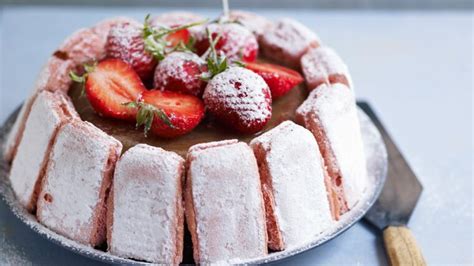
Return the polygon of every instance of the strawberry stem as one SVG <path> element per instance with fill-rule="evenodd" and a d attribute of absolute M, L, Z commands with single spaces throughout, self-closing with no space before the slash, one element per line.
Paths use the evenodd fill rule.
<path fill-rule="evenodd" d="M 126 106 L 126 107 L 138 109 L 136 117 L 136 129 L 143 125 L 144 127 L 144 134 L 146 138 L 147 135 L 152 126 L 155 116 L 157 117 L 167 125 L 171 128 L 175 128 L 167 115 L 163 110 L 145 102 L 138 101 L 134 102 L 123 103 L 122 105 Z"/>

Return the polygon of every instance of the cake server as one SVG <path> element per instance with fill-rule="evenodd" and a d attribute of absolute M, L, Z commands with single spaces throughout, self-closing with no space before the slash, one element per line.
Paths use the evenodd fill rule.
<path fill-rule="evenodd" d="M 359 103 L 359 105 L 371 119 L 382 135 L 388 154 L 388 169 L 386 182 L 378 199 L 365 216 L 364 218 L 379 229 L 383 231 L 383 237 L 387 254 L 391 265 L 426 265 L 420 249 L 416 242 L 414 237 L 410 230 L 406 226 L 421 194 L 422 190 L 422 186 L 385 129 L 371 108 L 367 103 Z"/>

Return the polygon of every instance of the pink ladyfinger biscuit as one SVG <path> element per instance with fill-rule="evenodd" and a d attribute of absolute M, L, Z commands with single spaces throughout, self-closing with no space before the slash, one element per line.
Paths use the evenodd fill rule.
<path fill-rule="evenodd" d="M 97 246 L 103 243 L 106 238 L 106 199 L 109 191 L 116 162 L 121 152 L 122 144 L 90 123 L 77 120 L 66 124 L 59 130 L 51 151 L 49 161 L 47 165 L 41 187 L 41 191 L 38 198 L 36 215 L 39 221 L 48 228 L 73 240 L 86 245 Z"/>
<path fill-rule="evenodd" d="M 118 256 L 137 259 L 155 263 L 170 264 L 179 264 L 182 259 L 184 212 L 182 200 L 182 176 L 184 169 L 184 160 L 176 154 L 159 148 L 143 144 L 139 144 L 126 151 L 118 162 L 114 173 L 113 188 L 109 198 L 107 220 L 108 227 L 107 232 L 107 238 L 109 251 Z"/>
<path fill-rule="evenodd" d="M 104 42 L 102 38 L 95 32 L 89 28 L 83 28 L 78 30 L 68 37 L 59 47 L 55 53 L 56 56 L 63 58 L 71 59 L 78 66 L 83 64 L 102 59 L 105 55 Z"/>
<path fill-rule="evenodd" d="M 233 10 L 229 12 L 229 20 L 237 22 L 241 24 L 255 35 L 257 39 L 260 39 L 263 34 L 270 28 L 272 24 L 271 21 L 264 17 L 254 13 L 240 10 Z"/>
<path fill-rule="evenodd" d="M 323 84 L 312 91 L 306 100 L 296 111 L 297 117 L 297 121 L 302 124 L 313 133 L 317 141 L 325 162 L 331 181 L 329 190 L 337 195 L 337 205 L 336 216 L 342 215 L 353 207 L 359 201 L 366 189 L 368 182 L 364 152 L 354 96 L 352 91 L 345 85 L 340 83 L 329 85 Z"/>
<path fill-rule="evenodd" d="M 196 263 L 210 263 L 227 262 L 237 259 L 248 259 L 267 255 L 267 243 L 265 219 L 265 215 L 257 163 L 251 149 L 244 143 L 233 140 L 200 144 L 190 147 L 187 158 L 187 176 L 185 190 L 185 210 L 186 218 L 193 242 L 193 252 Z"/>
<path fill-rule="evenodd" d="M 64 60 L 52 55 L 40 72 L 33 88 L 28 97 L 25 101 L 7 137 L 4 148 L 3 155 L 7 162 L 11 162 L 15 156 L 17 148 L 21 140 L 27 119 L 30 113 L 32 105 L 36 98 L 38 93 L 45 90 L 53 92 L 61 92 L 66 94 L 72 82 L 69 77 L 69 72 L 74 69 L 74 63 L 70 60 Z"/>
<path fill-rule="evenodd" d="M 311 48 L 315 48 L 320 45 L 320 41 L 317 35 L 305 26 L 295 20 L 287 18 L 283 18 L 273 24 L 273 26 L 265 32 L 260 40 L 260 44 L 264 55 L 272 59 L 285 64 L 293 68 L 300 68 L 300 58 Z"/>
<path fill-rule="evenodd" d="M 191 12 L 183 11 L 175 11 L 173 12 L 165 13 L 154 17 L 152 20 L 152 24 L 159 25 L 165 25 L 169 27 L 179 26 L 182 25 L 203 21 L 205 18 L 197 14 Z"/>
<path fill-rule="evenodd" d="M 18 147 L 16 156 L 12 163 L 10 174 L 10 181 L 13 189 L 19 201 L 27 210 L 32 211 L 36 208 L 36 202 L 41 182 L 47 162 L 49 158 L 49 153 L 57 132 L 60 127 L 67 122 L 78 117 L 78 115 L 69 101 L 60 93 L 53 93 L 48 91 L 44 91 L 39 93 L 31 107 L 31 113 L 27 119 L 25 128 L 23 134 L 22 141 Z"/>
<path fill-rule="evenodd" d="M 181 11 L 174 11 L 176 12 L 171 12 L 158 15 L 151 20 L 151 24 L 157 27 L 163 26 L 170 27 L 174 27 L 181 26 L 187 24 L 200 22 L 204 22 L 205 18 L 197 14 L 191 12 Z M 192 27 L 188 28 L 188 30 L 193 37 L 200 32 L 204 30 L 203 25 L 199 25 Z"/>
<path fill-rule="evenodd" d="M 322 46 L 317 48 L 309 50 L 301 59 L 301 66 L 308 88 L 311 90 L 324 83 L 328 84 L 341 83 L 351 88 L 352 88 L 352 81 L 347 66 L 333 49 L 325 46 Z"/>
<path fill-rule="evenodd" d="M 289 121 L 285 121 L 276 127 L 252 140 L 250 144 L 256 156 L 259 167 L 266 208 L 267 226 L 269 241 L 268 245 L 273 250 L 281 250 L 301 245 L 308 242 L 331 226 L 332 220 L 328 195 L 325 184 L 326 171 L 323 164 L 323 160 L 314 136 L 306 129 Z"/>

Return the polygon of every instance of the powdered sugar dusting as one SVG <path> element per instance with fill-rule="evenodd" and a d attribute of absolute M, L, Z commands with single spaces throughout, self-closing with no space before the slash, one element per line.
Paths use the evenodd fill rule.
<path fill-rule="evenodd" d="M 329 206 L 328 197 L 324 181 L 324 175 L 321 155 L 314 137 L 308 130 L 290 121 L 285 122 L 251 141 L 251 145 L 257 155 L 259 148 L 265 153 L 264 157 L 257 156 L 258 160 L 264 160 L 267 167 L 269 183 L 272 190 L 275 202 L 275 211 L 286 248 L 294 247 L 311 240 L 324 231 L 333 223 Z"/>
<path fill-rule="evenodd" d="M 192 199 L 194 203 L 199 244 L 200 263 L 210 263 L 223 262 L 233 259 L 246 259 L 264 256 L 267 252 L 265 219 L 257 164 L 251 149 L 244 143 L 240 142 L 221 145 L 214 144 L 207 148 L 191 148 L 188 154 L 188 177 L 192 185 Z"/>
<path fill-rule="evenodd" d="M 154 88 L 165 88 L 173 79 L 174 83 L 178 83 L 185 88 L 174 88 L 173 90 L 181 91 L 196 95 L 202 93 L 203 81 L 200 79 L 199 70 L 205 70 L 205 61 L 194 53 L 186 52 L 174 52 L 169 54 L 160 62 L 155 70 L 154 79 Z M 192 68 L 193 72 L 189 73 L 188 68 Z M 199 73 L 193 73 L 195 69 Z"/>
<path fill-rule="evenodd" d="M 231 10 L 229 14 L 229 19 L 232 21 L 236 21 L 252 32 L 257 38 L 261 37 L 265 31 L 267 31 L 271 26 L 271 21 L 264 17 L 251 12 L 244 11 L 240 10 Z"/>
<path fill-rule="evenodd" d="M 176 241 L 177 228 L 184 225 L 178 223 L 178 215 L 184 215 L 177 213 L 177 204 L 181 205 L 181 176 L 184 164 L 184 160 L 176 154 L 162 149 L 143 144 L 139 144 L 126 152 L 119 161 L 115 170 L 113 190 L 113 223 L 111 229 L 111 239 L 108 239 L 110 252 L 118 255 L 147 261 L 172 264 L 176 262 L 174 258 L 178 254 Z"/>
<path fill-rule="evenodd" d="M 323 83 L 329 84 L 331 83 L 340 82 L 352 88 L 352 81 L 347 66 L 333 49 L 326 46 L 322 46 L 317 48 L 309 50 L 301 59 L 301 67 L 304 74 L 307 85 L 309 89 L 313 89 Z"/>
<path fill-rule="evenodd" d="M 130 64 L 140 77 L 144 79 L 150 78 L 152 75 L 156 65 L 156 61 L 152 54 L 145 50 L 145 46 L 143 38 L 143 25 L 135 21 L 126 21 L 113 25 L 111 28 L 108 35 L 106 45 L 106 52 L 108 57 L 120 59 Z"/>
<path fill-rule="evenodd" d="M 92 238 L 95 233 L 93 223 L 95 210 L 100 198 L 100 192 L 104 176 L 109 159 L 111 148 L 119 156 L 122 147 L 120 142 L 109 136 L 88 122 L 76 121 L 65 125 L 58 133 L 56 141 L 52 149 L 49 162 L 46 170 L 42 189 L 38 199 L 37 215 L 40 222 L 55 231 L 79 242 L 85 244 L 92 244 Z"/>
<path fill-rule="evenodd" d="M 275 23 L 268 31 L 264 33 L 261 40 L 262 50 L 266 56 L 273 59 L 287 64 L 293 67 L 298 67 L 300 63 L 300 59 L 308 49 L 319 46 L 320 41 L 317 35 L 305 26 L 302 24 L 292 19 L 284 18 Z"/>
<path fill-rule="evenodd" d="M 205 20 L 203 19 L 205 18 L 197 14 L 191 12 L 181 11 L 174 11 L 176 12 L 172 12 L 161 14 L 155 17 L 151 20 L 151 24 L 154 25 L 164 25 L 168 27 L 174 27 L 197 22 Z"/>
<path fill-rule="evenodd" d="M 101 40 L 100 44 L 96 44 L 100 47 L 105 48 L 106 40 L 107 42 L 107 37 L 111 28 L 117 25 L 126 23 L 133 24 L 139 24 L 138 22 L 131 18 L 127 17 L 114 17 L 116 18 L 111 18 L 101 21 L 95 25 L 92 29 L 93 32 L 98 35 L 100 40 Z M 105 50 L 104 50 L 103 54 L 105 55 Z"/>
<path fill-rule="evenodd" d="M 67 59 L 65 60 L 52 56 L 43 67 L 38 76 L 34 86 L 34 91 L 39 92 L 45 90 L 51 91 L 53 92 L 58 91 L 62 92 L 66 94 L 72 82 L 69 76 L 70 71 L 74 70 L 76 64 L 71 60 Z"/>
<path fill-rule="evenodd" d="M 20 142 L 16 156 L 13 161 L 10 176 L 12 186 L 20 202 L 27 208 L 31 210 L 35 207 L 34 196 L 36 183 L 42 178 L 41 171 L 46 164 L 53 139 L 59 127 L 68 119 L 68 115 L 63 112 L 62 106 L 67 105 L 66 100 L 59 94 L 55 94 L 45 91 L 39 94 L 32 106 L 31 113 L 27 120 L 21 143 Z"/>
<path fill-rule="evenodd" d="M 33 265 L 33 262 L 29 261 L 27 255 L 23 249 L 18 249 L 14 244 L 8 243 L 7 236 L 5 232 L 7 229 L 0 228 L 0 254 L 3 254 L 0 258 L 0 265 L 8 266 L 29 265 Z"/>
<path fill-rule="evenodd" d="M 307 114 L 306 119 L 318 119 L 321 125 L 332 150 L 336 161 L 335 163 L 342 174 L 342 183 L 344 188 L 344 192 L 349 208 L 353 206 L 358 202 L 368 185 L 367 175 L 364 158 L 365 158 L 363 148 L 359 122 L 357 116 L 355 101 L 353 93 L 349 88 L 342 84 L 337 83 L 332 85 L 321 85 L 312 92 L 308 98 L 297 111 L 298 113 Z M 311 116 L 312 112 L 315 116 Z"/>
<path fill-rule="evenodd" d="M 77 64 L 79 65 L 95 60 L 97 60 L 104 57 L 103 51 L 104 52 L 101 40 L 99 36 L 95 32 L 88 28 L 84 28 L 75 32 L 70 36 L 62 43 L 58 49 L 60 51 L 66 53 L 68 57 Z"/>
<path fill-rule="evenodd" d="M 271 115 L 271 104 L 270 89 L 263 79 L 257 74 L 249 70 L 239 67 L 232 67 L 227 70 L 215 76 L 208 84 L 204 92 L 203 98 L 207 107 L 214 106 L 225 106 L 230 115 L 236 114 L 244 125 L 250 125 L 255 122 L 260 122 L 268 120 Z M 216 113 L 225 112 L 221 110 L 214 110 Z"/>

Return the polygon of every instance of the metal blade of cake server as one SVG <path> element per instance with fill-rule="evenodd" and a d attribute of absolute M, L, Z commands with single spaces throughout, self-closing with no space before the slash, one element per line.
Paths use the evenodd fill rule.
<path fill-rule="evenodd" d="M 390 225 L 406 225 L 415 207 L 423 189 L 421 184 L 403 156 L 369 105 L 364 102 L 360 102 L 359 105 L 371 119 L 379 130 L 385 143 L 388 155 L 388 166 L 387 177 L 381 193 L 378 199 L 365 216 L 365 219 L 378 228 L 382 230 Z"/>

